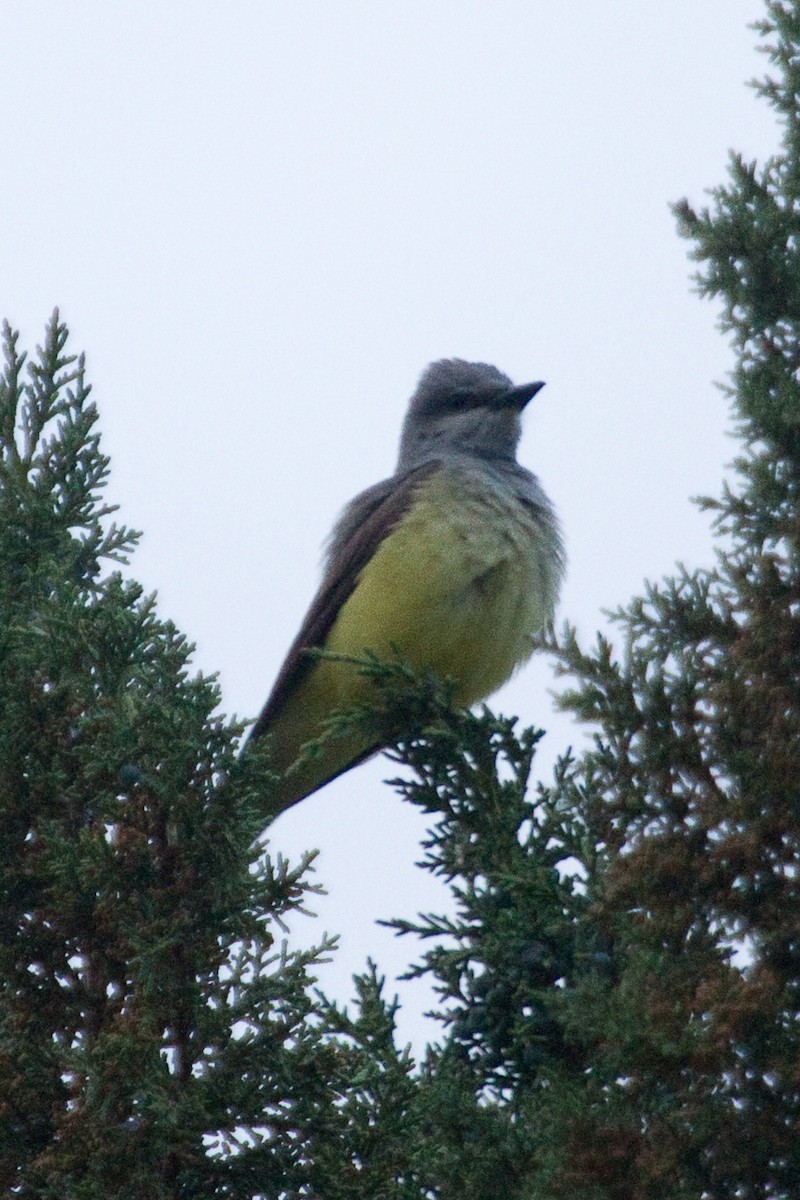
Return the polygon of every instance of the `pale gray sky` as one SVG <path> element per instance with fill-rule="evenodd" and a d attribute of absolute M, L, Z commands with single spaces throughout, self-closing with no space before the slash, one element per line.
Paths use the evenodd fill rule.
<path fill-rule="evenodd" d="M 318 580 L 320 545 L 342 504 L 358 490 L 391 472 L 407 397 L 428 360 L 451 355 L 494 362 L 516 380 L 549 382 L 529 411 L 520 458 L 541 477 L 563 519 L 570 564 L 560 612 L 589 639 L 611 608 L 683 560 L 694 566 L 712 557 L 706 519 L 689 504 L 691 494 L 717 491 L 732 450 L 724 401 L 714 386 L 731 364 L 710 309 L 690 293 L 686 245 L 677 238 L 667 202 L 722 182 L 729 146 L 761 159 L 778 146 L 772 114 L 743 84 L 767 68 L 748 23 L 764 14 L 759 0 L 625 0 L 563 5 L 547 0 L 331 0 L 291 4 L 246 0 L 205 3 L 0 0 L 3 197 L 0 206 L 0 309 L 33 344 L 56 303 L 73 331 L 73 349 L 86 349 L 122 519 L 146 533 L 132 570 L 197 646 L 196 665 L 221 675 L 225 711 L 256 715 Z M 318 878 L 329 890 L 303 940 L 327 928 L 344 934 L 340 954 L 322 980 L 341 999 L 369 953 L 393 978 L 418 950 L 374 925 L 376 920 L 442 904 L 442 891 L 413 866 L 426 823 L 381 783 L 393 768 L 381 758 L 342 778 L 277 821 L 271 846 L 292 856 L 318 845 Z M 541 752 L 541 773 L 575 735 L 565 719 L 552 714 L 548 667 L 528 666 L 493 703 L 551 731 Z M 430 1000 L 417 985 L 402 988 L 401 1036 L 421 1039 L 419 1012 Z"/>

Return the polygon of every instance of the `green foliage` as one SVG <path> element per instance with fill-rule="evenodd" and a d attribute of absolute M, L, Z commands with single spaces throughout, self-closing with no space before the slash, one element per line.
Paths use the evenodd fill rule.
<path fill-rule="evenodd" d="M 303 903 L 305 868 L 259 859 L 252 843 L 263 827 L 269 776 L 264 760 L 235 761 L 237 725 L 214 715 L 220 696 L 213 680 L 188 674 L 191 647 L 134 583 L 104 571 L 108 560 L 123 560 L 137 539 L 128 530 L 102 524 L 111 510 L 98 501 L 107 474 L 82 361 L 64 354 L 67 334 L 56 313 L 34 361 L 27 365 L 8 326 L 4 334 L 6 368 L 0 389 L 0 712 L 0 880 L 0 1175 L 7 1194 L 42 1197 L 252 1195 L 251 1183 L 276 1193 L 295 1176 L 313 1119 L 330 1105 L 319 1004 L 309 996 L 310 970 L 328 946 L 302 954 L 286 952 L 275 939 L 280 916 Z M 260 1146 L 267 1128 L 272 1136 L 269 1155 Z"/>
<path fill-rule="evenodd" d="M 682 233 L 692 239 L 700 292 L 723 301 L 722 327 L 732 334 L 737 360 L 728 391 L 744 442 L 735 485 L 704 505 L 715 512 L 721 547 L 716 568 L 664 581 L 615 615 L 625 650 L 619 661 L 605 638 L 585 654 L 569 631 L 555 651 L 577 682 L 563 703 L 599 729 L 593 747 L 555 789 L 554 796 L 573 797 L 605 859 L 591 881 L 592 919 L 607 931 L 613 962 L 613 986 L 602 988 L 589 1019 L 603 1038 L 591 1053 L 590 1078 L 600 1089 L 587 1088 L 573 1134 L 564 1140 L 562 1167 L 573 1195 L 793 1197 L 800 1168 L 797 1136 L 800 985 L 800 823 L 797 792 L 800 775 L 800 583 L 798 554 L 800 454 L 800 281 L 797 212 L 800 195 L 800 8 L 774 3 L 761 27 L 779 75 L 757 87 L 784 119 L 784 150 L 761 170 L 733 155 L 729 184 L 713 191 L 713 204 L 699 214 L 685 201 L 676 207 Z M 604 1179 L 615 1156 L 630 1190 Z"/>
<path fill-rule="evenodd" d="M 415 1200 L 424 1195 L 419 1150 L 421 1127 L 414 1062 L 408 1049 L 399 1051 L 395 1043 L 395 1018 L 398 1002 L 386 1003 L 382 993 L 384 980 L 379 978 L 374 964 L 369 962 L 367 972 L 356 978 L 357 1015 L 353 1017 L 336 1005 L 326 1001 L 325 1030 L 338 1041 L 343 1068 L 338 1101 L 328 1112 L 324 1137 L 317 1138 L 310 1177 L 309 1195 L 323 1196 L 328 1200 Z"/>

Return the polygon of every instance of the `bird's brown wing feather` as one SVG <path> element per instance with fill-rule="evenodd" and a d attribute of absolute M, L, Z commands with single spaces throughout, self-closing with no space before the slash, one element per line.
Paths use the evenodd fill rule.
<path fill-rule="evenodd" d="M 438 460 L 432 460 L 410 472 L 398 483 L 391 479 L 370 489 L 359 498 L 365 507 L 363 513 L 357 512 L 358 522 L 352 530 L 347 529 L 348 513 L 344 519 L 344 536 L 334 544 L 325 577 L 311 605 L 300 630 L 289 651 L 271 692 L 249 735 L 249 741 L 265 734 L 289 695 L 314 662 L 306 651 L 323 646 L 342 606 L 356 587 L 361 572 L 384 539 L 399 522 L 411 506 L 418 485 L 441 467 Z"/>

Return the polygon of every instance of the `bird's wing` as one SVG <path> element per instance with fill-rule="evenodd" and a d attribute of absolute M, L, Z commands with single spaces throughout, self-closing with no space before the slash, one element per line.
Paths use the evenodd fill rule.
<path fill-rule="evenodd" d="M 325 575 L 298 634 L 289 651 L 271 692 L 249 735 L 249 741 L 265 733 L 302 677 L 314 664 L 307 650 L 323 646 L 342 606 L 355 589 L 361 572 L 382 542 L 410 508 L 418 485 L 441 467 L 438 460 L 431 460 L 410 472 L 399 481 L 391 479 L 370 489 L 357 498 L 345 512 L 336 532 Z"/>

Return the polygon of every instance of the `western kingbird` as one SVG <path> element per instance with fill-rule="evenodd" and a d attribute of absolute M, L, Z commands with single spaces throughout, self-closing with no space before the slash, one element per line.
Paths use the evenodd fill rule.
<path fill-rule="evenodd" d="M 432 672 L 456 680 L 455 703 L 467 707 L 496 690 L 532 652 L 532 635 L 551 621 L 564 568 L 564 554 L 555 512 L 534 475 L 516 462 L 522 410 L 543 385 L 539 382 L 517 386 L 494 366 L 455 359 L 434 362 L 423 373 L 405 419 L 395 474 L 356 496 L 345 508 L 329 538 L 323 580 L 249 738 L 270 735 L 273 766 L 280 777 L 273 806 L 277 815 L 380 748 L 356 733 L 323 742 L 318 755 L 300 757 L 305 745 L 319 738 L 325 721 L 341 708 L 368 700 L 373 685 L 353 664 L 308 654 L 314 648 L 346 657 L 392 659 L 396 650 L 420 673 Z"/>

